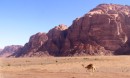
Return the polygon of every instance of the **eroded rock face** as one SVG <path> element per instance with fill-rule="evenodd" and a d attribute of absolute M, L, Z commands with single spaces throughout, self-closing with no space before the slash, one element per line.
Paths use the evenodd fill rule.
<path fill-rule="evenodd" d="M 31 37 L 29 41 L 19 52 L 14 55 L 17 56 L 39 56 L 43 55 L 62 56 L 70 56 L 89 55 L 104 55 L 123 54 L 130 54 L 130 10 L 130 6 L 119 5 L 113 4 L 101 4 L 96 7 L 82 17 L 80 18 L 76 18 L 73 22 L 72 24 L 68 29 L 67 26 L 62 24 L 50 30 L 47 34 L 43 33 L 38 33 L 32 36 Z"/>
<path fill-rule="evenodd" d="M 69 28 L 65 25 L 61 24 L 62 25 L 57 26 L 49 31 L 47 35 L 48 36 L 48 40 L 46 46 L 47 49 L 50 55 L 59 56 L 61 55 L 61 51 L 60 51 L 62 47 L 63 43 L 64 45 L 64 41 L 65 39 L 67 34 L 66 29 Z"/>
<path fill-rule="evenodd" d="M 63 53 L 63 55 L 82 55 L 86 54 L 93 55 L 102 55 L 114 54 L 112 53 L 118 50 L 118 49 L 122 49 L 122 46 L 126 44 L 130 39 L 129 35 L 130 31 L 130 8 L 129 6 L 125 6 L 112 4 L 101 4 L 82 17 L 75 20 L 74 21 L 72 25 L 68 30 L 68 32 L 66 40 L 62 49 Z"/>
<path fill-rule="evenodd" d="M 30 39 L 28 43 L 26 43 L 24 47 L 17 52 L 12 55 L 12 56 L 17 57 L 37 57 L 48 56 L 52 55 L 53 56 L 58 56 L 62 53 L 60 53 L 60 49 L 62 48 L 62 43 L 64 43 L 64 40 L 66 36 L 66 32 L 67 26 L 62 24 L 58 25 L 60 26 L 57 26 L 49 31 L 47 34 L 43 33 L 38 33 L 30 37 Z"/>
<path fill-rule="evenodd" d="M 26 57 L 40 56 L 48 55 L 48 53 L 46 53 L 38 52 L 38 50 L 48 39 L 47 35 L 45 34 L 47 33 L 38 33 L 36 34 L 31 36 L 28 43 L 25 44 L 23 48 L 18 51 L 18 52 L 13 54 L 12 56 L 19 57 L 25 57 L 28 56 Z"/>
<path fill-rule="evenodd" d="M 16 52 L 24 46 L 18 45 L 12 45 L 10 46 L 6 46 L 0 53 L 0 57 L 7 57 Z"/>

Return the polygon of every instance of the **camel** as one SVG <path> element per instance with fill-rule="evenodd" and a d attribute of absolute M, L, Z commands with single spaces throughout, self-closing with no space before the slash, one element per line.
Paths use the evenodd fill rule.
<path fill-rule="evenodd" d="M 83 67 L 88 70 L 92 70 L 93 73 L 96 69 L 94 65 L 90 63 L 91 64 L 89 64 L 86 66 L 85 67 L 83 63 L 82 65 Z"/>

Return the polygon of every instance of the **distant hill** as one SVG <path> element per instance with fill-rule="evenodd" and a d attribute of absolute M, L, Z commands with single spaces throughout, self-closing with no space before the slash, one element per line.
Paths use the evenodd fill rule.
<path fill-rule="evenodd" d="M 3 50 L 1 49 L 0 49 L 1 52 Z"/>
<path fill-rule="evenodd" d="M 1 52 L 1 51 L 4 49 L 0 49 L 0 54 Z"/>
<path fill-rule="evenodd" d="M 36 57 L 48 56 L 76 56 L 95 55 L 126 55 L 130 54 L 130 6 L 126 5 L 110 4 L 101 4 L 99 5 L 83 16 L 75 19 L 70 27 L 66 27 L 68 26 L 62 24 L 52 29 L 47 33 L 38 33 L 30 37 L 30 38 L 29 42 L 25 44 L 23 48 L 12 54 L 12 56 L 17 57 L 31 57 L 38 56 Z"/>
<path fill-rule="evenodd" d="M 2 50 L 0 52 L 0 57 L 6 57 L 16 52 L 21 48 L 23 47 L 20 45 L 10 45 L 12 46 L 7 46 Z"/>

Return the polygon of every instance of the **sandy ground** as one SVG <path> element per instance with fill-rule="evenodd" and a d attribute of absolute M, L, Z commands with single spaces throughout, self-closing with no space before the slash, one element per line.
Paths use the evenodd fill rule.
<path fill-rule="evenodd" d="M 130 78 L 130 56 L 87 56 L 85 57 L 54 57 L 36 58 L 0 58 L 0 78 Z M 82 64 L 87 65 L 91 63 L 94 64 L 96 68 L 97 69 L 93 72 L 85 69 L 82 65 Z"/>

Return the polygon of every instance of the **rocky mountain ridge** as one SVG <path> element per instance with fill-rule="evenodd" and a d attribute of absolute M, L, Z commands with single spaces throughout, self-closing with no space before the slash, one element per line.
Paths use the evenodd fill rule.
<path fill-rule="evenodd" d="M 11 55 L 16 52 L 24 46 L 18 45 L 11 45 L 9 46 L 3 47 L 5 48 L 1 50 L 0 53 L 0 57 L 7 57 Z"/>
<path fill-rule="evenodd" d="M 125 5 L 111 4 L 101 4 L 99 5 L 83 16 L 75 19 L 70 27 L 66 27 L 68 26 L 62 24 L 53 28 L 47 33 L 38 33 L 30 37 L 30 38 L 29 42 L 25 44 L 23 48 L 19 49 L 20 50 L 16 52 L 11 55 L 11 56 L 18 57 L 30 57 L 39 56 L 37 57 L 44 56 L 77 56 L 96 55 L 126 55 L 130 54 L 130 10 L 130 6 Z"/>

